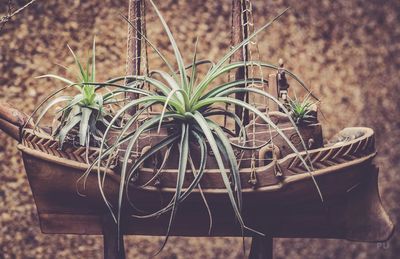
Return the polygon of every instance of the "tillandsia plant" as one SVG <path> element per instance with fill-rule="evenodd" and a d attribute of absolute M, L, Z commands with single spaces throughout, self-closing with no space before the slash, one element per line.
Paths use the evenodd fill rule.
<path fill-rule="evenodd" d="M 309 172 L 313 170 L 311 160 L 306 161 L 282 131 L 266 114 L 246 102 L 229 97 L 233 94 L 238 93 L 257 94 L 268 98 L 277 103 L 290 119 L 293 125 L 296 126 L 288 111 L 281 102 L 264 91 L 250 87 L 242 87 L 249 82 L 262 84 L 263 80 L 255 78 L 231 81 L 218 85 L 213 84 L 216 80 L 236 68 L 248 66 L 258 66 L 278 70 L 277 66 L 257 61 L 238 62 L 230 64 L 225 64 L 233 54 L 247 44 L 259 33 L 268 27 L 283 14 L 286 10 L 256 31 L 241 43 L 235 46 L 216 63 L 209 61 L 197 61 L 197 42 L 191 64 L 185 67 L 182 55 L 172 34 L 166 22 L 154 3 L 150 1 L 159 18 L 172 46 L 178 68 L 177 72 L 152 42 L 147 39 L 145 35 L 141 35 L 165 63 L 170 71 L 168 72 L 157 70 L 151 71 L 149 75 L 128 76 L 115 79 L 116 80 L 132 80 L 138 85 L 145 83 L 153 87 L 153 91 L 143 89 L 137 98 L 129 102 L 116 112 L 105 131 L 98 158 L 87 170 L 81 179 L 86 179 L 92 169 L 97 167 L 101 193 L 120 231 L 121 211 L 124 195 L 128 196 L 128 187 L 135 175 L 146 160 L 162 150 L 169 149 L 174 145 L 178 147 L 178 158 L 176 187 L 174 196 L 167 206 L 154 213 L 146 215 L 131 215 L 135 217 L 142 218 L 156 217 L 170 211 L 170 219 L 163 248 L 168 238 L 178 207 L 199 184 L 207 166 L 206 159 L 210 148 L 217 164 L 234 212 L 243 232 L 246 230 L 263 236 L 263 234 L 246 226 L 241 216 L 242 204 L 242 197 L 239 167 L 234 149 L 247 150 L 256 150 L 267 144 L 256 146 L 246 146 L 246 129 L 238 116 L 227 110 L 220 109 L 217 105 L 222 104 L 236 105 L 248 110 L 270 125 L 288 144 L 297 155 Z M 121 159 L 120 186 L 117 206 L 112 205 L 102 190 L 105 176 L 105 170 L 100 170 L 101 162 L 110 154 L 119 149 L 123 144 L 125 152 Z M 163 128 L 172 132 L 138 157 L 132 157 L 132 152 L 142 135 Z M 136 113 L 131 116 L 121 128 L 120 134 L 113 145 L 105 148 L 105 139 L 115 122 L 119 121 L 133 107 L 137 107 Z M 228 129 L 221 125 L 210 117 L 217 115 L 232 117 L 241 130 L 235 137 L 240 140 L 236 143 L 231 140 Z M 151 107 L 162 104 L 162 111 L 147 118 L 139 123 L 138 119 L 143 112 Z M 196 144 L 200 150 L 200 163 L 196 166 L 192 159 L 190 143 Z M 183 189 L 186 174 L 188 167 L 194 175 L 194 179 L 187 188 Z M 198 66 L 206 64 L 211 67 L 203 78 L 198 78 Z M 287 74 L 291 76 L 305 88 L 304 83 L 289 71 L 285 70 Z M 303 146 L 306 151 L 306 145 L 302 139 Z M 317 188 L 322 200 L 322 195 Z M 161 80 L 156 79 L 157 75 Z M 140 188 L 145 186 L 136 186 Z"/>
<path fill-rule="evenodd" d="M 291 116 L 297 125 L 303 126 L 308 125 L 314 123 L 316 123 L 317 120 L 315 108 L 316 110 L 317 101 L 312 101 L 310 95 L 311 94 L 307 94 L 303 100 L 301 100 L 296 96 L 292 99 L 293 98 L 289 98 L 288 106 L 288 110 L 290 111 Z"/>
<path fill-rule="evenodd" d="M 93 39 L 92 56 L 88 58 L 86 67 L 83 66 L 80 60 L 69 46 L 68 47 L 74 59 L 77 70 L 77 78 L 75 82 L 66 78 L 57 75 L 49 74 L 37 77 L 40 78 L 53 78 L 68 84 L 68 85 L 50 96 L 44 101 L 51 100 L 43 109 L 36 122 L 36 126 L 39 124 L 45 114 L 51 109 L 56 107 L 62 103 L 66 104 L 57 110 L 54 124 L 53 125 L 52 134 L 59 142 L 59 146 L 61 149 L 65 141 L 70 137 L 74 144 L 77 137 L 79 138 L 78 145 L 87 147 L 99 145 L 103 136 L 102 132 L 108 124 L 105 117 L 110 116 L 107 107 L 118 102 L 115 98 L 119 93 L 109 91 L 105 93 L 98 92 L 104 85 L 95 83 L 96 79 L 96 43 Z M 79 92 L 75 95 L 64 95 L 55 97 L 56 93 L 65 90 L 70 87 L 74 87 Z"/>

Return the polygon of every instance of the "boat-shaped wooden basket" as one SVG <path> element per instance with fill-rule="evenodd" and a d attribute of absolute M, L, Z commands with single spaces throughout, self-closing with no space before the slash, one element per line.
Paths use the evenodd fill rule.
<path fill-rule="evenodd" d="M 274 237 L 300 237 L 341 238 L 360 241 L 383 241 L 388 239 L 392 233 L 394 226 L 381 204 L 377 183 L 378 169 L 372 161 L 376 154 L 373 129 L 359 127 L 343 129 L 330 143 L 308 151 L 314 167 L 312 175 L 316 180 L 324 198 L 322 203 L 309 172 L 305 169 L 297 155 L 290 153 L 278 158 L 274 163 L 259 163 L 255 169 L 243 168 L 240 175 L 243 186 L 243 217 L 248 226 Z M 104 230 L 104 218 L 110 214 L 100 193 L 97 170 L 90 173 L 86 182 L 86 190 L 82 190 L 79 180 L 88 167 L 86 157 L 93 161 L 99 151 L 91 148 L 86 155 L 86 149 L 69 147 L 68 150 L 59 151 L 57 142 L 47 135 L 38 133 L 28 128 L 21 130 L 26 121 L 26 116 L 7 105 L 0 105 L 0 128 L 17 140 L 39 215 L 41 230 L 45 233 L 88 234 L 102 234 Z M 189 236 L 241 236 L 240 228 L 236 220 L 219 173 L 211 166 L 207 170 L 201 182 L 202 189 L 212 211 L 213 226 L 209 234 L 209 217 L 199 191 L 195 190 L 181 205 L 171 234 Z M 146 182 L 154 176 L 154 169 L 142 167 L 136 182 L 129 187 L 129 196 L 138 208 L 147 212 L 156 211 L 171 200 L 175 189 L 176 170 L 167 168 L 162 173 L 156 184 L 151 184 L 144 188 L 135 188 L 136 185 Z M 130 216 L 132 210 L 125 203 L 122 227 L 123 234 L 164 235 L 170 215 L 162 215 L 156 218 L 138 219 Z M 117 200 L 120 176 L 117 169 L 108 171 L 104 186 L 105 194 L 111 202 Z M 189 173 L 184 186 L 188 186 L 193 179 Z M 256 175 L 257 185 L 250 181 Z M 310 131 L 320 131 L 320 125 Z M 304 133 L 308 141 L 314 134 L 308 136 Z M 306 158 L 307 153 L 303 151 L 301 155 Z M 266 156 L 266 152 L 257 155 Z M 293 138 L 288 130 L 288 137 Z"/>

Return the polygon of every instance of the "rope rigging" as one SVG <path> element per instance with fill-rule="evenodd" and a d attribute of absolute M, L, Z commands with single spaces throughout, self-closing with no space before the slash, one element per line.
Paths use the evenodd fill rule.
<path fill-rule="evenodd" d="M 131 26 L 128 26 L 127 55 L 126 74 L 140 75 L 142 70 L 142 65 L 144 68 L 144 75 L 149 75 L 148 49 L 148 44 L 144 37 L 147 38 L 146 23 L 146 0 L 131 0 L 129 7 L 129 21 L 134 24 L 137 30 Z M 264 90 L 266 91 L 268 86 L 263 73 L 263 68 L 258 65 L 245 63 L 250 60 L 262 60 L 257 41 L 257 37 L 245 45 L 230 57 L 229 63 L 240 61 L 244 62 L 244 66 L 237 69 L 234 76 L 235 80 L 244 79 L 244 83 L 242 87 L 252 87 Z M 231 47 L 240 43 L 255 31 L 253 8 L 251 0 L 232 0 L 231 21 Z M 235 114 L 241 119 L 242 123 L 250 128 L 252 137 L 247 139 L 247 144 L 257 146 L 257 136 L 256 129 L 258 124 L 255 116 L 250 117 L 249 111 L 240 107 L 235 107 Z M 245 151 L 242 150 L 237 154 L 239 166 L 243 160 L 249 160 L 252 171 L 250 182 L 257 184 L 256 173 L 256 167 L 260 164 L 259 160 L 264 158 L 258 157 L 258 150 L 251 149 L 250 155 L 245 155 Z M 268 116 L 269 99 L 265 97 L 257 97 L 253 94 L 236 93 L 235 98 L 245 101 L 253 106 L 262 108 Z M 270 125 L 268 125 L 269 139 L 269 144 L 274 151 L 274 146 L 272 133 Z M 235 129 L 236 135 L 241 135 L 240 126 L 235 124 Z M 225 114 L 223 122 L 224 126 L 228 128 L 227 121 L 227 117 Z M 260 78 L 262 83 L 253 81 L 256 78 Z M 228 73 L 228 80 L 230 81 L 232 73 Z M 271 162 L 277 161 L 272 155 Z M 226 105 L 226 110 L 230 109 L 229 105 Z M 150 116 L 150 111 L 147 111 L 147 115 Z M 128 98 L 134 99 L 135 95 Z M 141 87 L 146 87 L 150 90 L 148 85 Z"/>

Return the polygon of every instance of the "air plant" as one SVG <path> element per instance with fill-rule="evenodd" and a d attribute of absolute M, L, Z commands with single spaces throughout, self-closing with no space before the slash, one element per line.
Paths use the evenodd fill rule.
<path fill-rule="evenodd" d="M 315 107 L 317 103 L 316 101 L 312 101 L 309 93 L 303 100 L 300 100 L 296 95 L 293 99 L 289 98 L 288 106 L 288 110 L 290 111 L 291 116 L 297 125 L 308 125 L 316 122 L 317 118 L 316 119 Z"/>
<path fill-rule="evenodd" d="M 156 89 L 152 91 L 142 89 L 137 98 L 127 103 L 114 114 L 107 127 L 100 148 L 99 157 L 87 170 L 81 179 L 86 179 L 93 168 L 97 168 L 101 193 L 120 231 L 121 211 L 124 194 L 128 195 L 129 186 L 140 168 L 146 160 L 162 150 L 169 149 L 173 146 L 177 146 L 179 161 L 177 168 L 177 174 L 175 195 L 167 206 L 154 213 L 146 215 L 131 215 L 135 217 L 142 218 L 156 217 L 167 212 L 171 212 L 164 246 L 168 238 L 178 207 L 198 185 L 205 172 L 208 150 L 211 149 L 217 164 L 234 212 L 243 232 L 246 230 L 263 236 L 263 234 L 246 226 L 241 216 L 242 204 L 242 197 L 239 167 L 234 149 L 247 150 L 259 149 L 270 142 L 255 147 L 246 145 L 246 129 L 238 116 L 227 110 L 222 110 L 215 104 L 226 104 L 239 106 L 253 113 L 274 129 L 288 144 L 297 155 L 309 172 L 313 170 L 310 159 L 307 163 L 295 147 L 277 125 L 269 118 L 268 114 L 262 112 L 255 107 L 243 101 L 230 97 L 234 93 L 257 94 L 268 98 L 277 103 L 290 119 L 293 125 L 297 128 L 284 105 L 275 98 L 264 91 L 250 87 L 242 87 L 248 83 L 264 83 L 261 79 L 253 78 L 231 81 L 210 88 L 217 79 L 234 69 L 246 66 L 258 66 L 278 70 L 277 66 L 257 61 L 238 62 L 230 64 L 225 64 L 234 53 L 247 44 L 259 33 L 268 27 L 283 14 L 286 10 L 256 31 L 241 43 L 235 46 L 216 63 L 209 61 L 197 61 L 196 45 L 191 65 L 185 66 L 181 53 L 171 32 L 166 22 L 154 3 L 150 1 L 163 26 L 172 46 L 178 68 L 177 72 L 159 50 L 143 34 L 142 36 L 169 68 L 169 72 L 157 70 L 151 71 L 149 75 L 126 76 L 115 79 L 114 81 L 131 80 L 138 85 L 145 83 Z M 102 160 L 119 149 L 123 144 L 125 152 L 121 159 L 120 186 L 117 206 L 112 205 L 103 192 L 103 185 L 106 175 L 105 170 L 100 170 Z M 151 131 L 163 129 L 174 130 L 138 157 L 133 157 L 132 152 L 141 136 Z M 226 128 L 210 118 L 215 115 L 231 117 L 240 128 L 240 132 L 235 136 L 239 141 L 234 143 L 231 139 Z M 114 124 L 126 115 L 133 107 L 137 107 L 137 112 L 127 119 L 113 145 L 105 146 L 106 137 Z M 191 157 L 190 143 L 194 143 L 200 148 L 200 163 L 196 169 Z M 139 123 L 138 119 L 143 112 L 157 105 L 162 105 L 162 111 L 147 118 Z M 195 177 L 187 188 L 183 188 L 187 167 L 191 170 Z M 206 64 L 211 67 L 203 78 L 198 78 L 197 67 Z M 287 74 L 295 79 L 304 87 L 304 83 L 291 72 L 286 70 Z M 301 140 L 305 150 L 307 145 Z"/>
<path fill-rule="evenodd" d="M 118 93 L 110 92 L 103 94 L 98 91 L 104 86 L 95 83 L 96 70 L 95 59 L 96 45 L 95 40 L 93 40 L 92 55 L 87 62 L 86 67 L 83 66 L 81 62 L 72 49 L 68 45 L 68 48 L 74 59 L 77 70 L 77 78 L 75 82 L 61 76 L 50 74 L 37 77 L 40 78 L 53 78 L 68 84 L 68 86 L 61 89 L 50 95 L 45 101 L 51 100 L 42 111 L 36 122 L 36 126 L 39 124 L 43 117 L 50 109 L 60 105 L 61 102 L 66 104 L 59 109 L 54 120 L 56 121 L 55 126 L 52 130 L 52 134 L 58 141 L 61 149 L 68 136 L 72 138 L 79 137 L 78 145 L 89 147 L 89 145 L 95 146 L 99 144 L 103 136 L 102 131 L 107 125 L 105 117 L 110 115 L 106 107 L 119 101 L 114 98 Z M 64 95 L 53 98 L 55 94 L 65 90 L 70 87 L 74 87 L 79 93 L 75 95 Z M 73 132 L 77 134 L 70 134 Z"/>

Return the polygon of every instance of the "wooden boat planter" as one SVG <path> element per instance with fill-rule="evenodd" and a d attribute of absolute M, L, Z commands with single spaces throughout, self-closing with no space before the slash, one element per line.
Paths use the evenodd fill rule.
<path fill-rule="evenodd" d="M 241 175 L 244 204 L 243 217 L 249 226 L 265 233 L 271 237 L 293 237 L 336 238 L 369 242 L 386 241 L 391 235 L 394 227 L 380 201 L 377 182 L 378 169 L 372 161 L 376 154 L 373 129 L 361 128 L 346 128 L 337 135 L 333 142 L 320 148 L 308 151 L 314 166 L 313 174 L 324 197 L 324 203 L 321 202 L 310 175 L 295 154 L 290 154 L 278 159 L 276 165 L 270 163 L 256 168 L 257 186 L 250 184 L 251 169 L 241 169 Z M 78 180 L 88 167 L 85 158 L 85 148 L 77 148 L 60 151 L 56 141 L 31 129 L 21 129 L 26 120 L 26 116 L 7 105 L 0 105 L 0 128 L 20 142 L 18 148 L 21 152 L 27 174 L 37 208 L 42 232 L 50 234 L 74 234 L 93 235 L 110 234 L 115 227 L 108 217 L 109 213 L 100 194 L 97 173 L 91 173 L 88 178 L 84 198 L 78 192 L 79 187 Z M 241 236 L 241 232 L 233 213 L 224 186 L 216 169 L 209 168 L 201 181 L 204 194 L 208 198 L 214 222 L 210 236 Z M 199 193 L 194 191 L 181 206 L 171 235 L 180 236 L 209 236 L 209 219 Z M 151 185 L 140 190 L 131 185 L 131 196 L 139 208 L 148 211 L 159 209 L 162 202 L 170 201 L 175 189 L 176 169 L 165 169 L 157 186 Z M 164 235 L 169 216 L 163 215 L 156 219 L 137 219 L 130 217 L 130 210 L 125 210 L 122 224 L 123 234 L 130 235 Z M 112 200 L 116 200 L 119 186 L 119 171 L 108 170 L 105 186 L 105 194 Z M 141 168 L 137 184 L 147 182 L 154 174 L 153 168 Z M 261 253 L 266 246 L 256 239 L 253 243 L 252 254 Z M 115 243 L 111 240 L 106 252 L 115 248 Z M 97 150 L 90 150 L 90 157 L 95 157 Z M 273 166 L 278 166 L 281 174 L 277 175 Z M 193 180 L 188 177 L 185 187 Z"/>
<path fill-rule="evenodd" d="M 269 116 L 301 154 L 295 154 L 284 139 L 256 117 L 248 126 L 249 139 L 258 140 L 274 139 L 273 145 L 268 145 L 252 153 L 244 150 L 239 173 L 243 198 L 242 217 L 248 226 L 267 235 L 266 237 L 254 236 L 250 254 L 251 258 L 272 258 L 272 237 L 335 238 L 370 242 L 385 241 L 391 236 L 394 226 L 381 204 L 377 185 L 378 169 L 373 160 L 376 154 L 373 129 L 360 127 L 344 129 L 324 144 L 321 126 L 317 121 L 313 124 L 299 127 L 300 136 L 287 116 L 279 111 L 278 107 L 269 107 Z M 60 150 L 58 141 L 41 131 L 34 131 L 25 114 L 4 103 L 0 107 L 0 129 L 18 141 L 25 168 L 37 208 L 42 233 L 56 234 L 104 235 L 105 258 L 124 258 L 123 244 L 103 198 L 101 191 L 113 205 L 117 203 L 121 179 L 118 158 L 111 168 L 99 168 L 106 176 L 103 188 L 98 188 L 102 181 L 96 169 L 90 171 L 85 181 L 81 178 L 99 154 L 99 150 L 95 148 L 75 147 L 69 144 Z M 176 219 L 170 234 L 178 236 L 243 236 L 226 192 L 226 188 L 212 153 L 207 155 L 207 167 L 200 182 L 202 191 L 195 189 L 180 206 Z M 135 175 L 135 181 L 128 183 L 129 197 L 138 209 L 148 212 L 156 211 L 167 205 L 176 192 L 178 155 L 172 153 L 166 165 L 155 178 L 155 168 L 150 160 L 145 162 Z M 134 212 L 126 198 L 122 204 L 121 235 L 165 235 L 169 220 L 169 212 L 154 218 L 140 218 L 129 216 Z M 234 19 L 233 44 L 237 45 L 243 35 L 240 30 L 243 20 L 237 19 L 243 16 L 241 1 L 235 0 L 232 7 Z M 279 72 L 268 77 L 268 91 L 277 98 L 286 93 L 288 85 L 282 84 Z M 141 28 L 141 1 L 130 1 L 130 20 L 136 22 L 137 28 Z M 145 139 L 139 139 L 137 151 L 142 152 L 151 145 L 150 138 L 155 142 L 168 132 L 151 134 Z M 130 54 L 140 55 L 140 37 L 130 30 Z M 140 63 L 128 61 L 128 74 L 137 75 L 140 70 Z M 183 192 L 193 181 L 193 174 L 187 171 L 183 185 Z M 210 218 L 203 199 L 203 195 L 207 198 L 213 221 L 210 232 Z M 300 157 L 310 161 L 313 167 L 311 172 L 304 167 Z M 239 69 L 235 79 L 244 78 L 245 71 Z M 255 165 L 248 162 L 255 153 Z M 323 196 L 323 203 L 316 187 L 316 182 Z M 253 236 L 255 233 L 245 232 L 244 236 Z M 232 60 L 241 60 L 240 56 L 235 55 Z M 196 147 L 192 146 L 190 151 L 196 154 Z M 155 155 L 163 157 L 165 153 L 160 152 Z M 307 144 L 306 151 L 301 139 Z M 238 116 L 241 111 L 235 111 Z"/>

